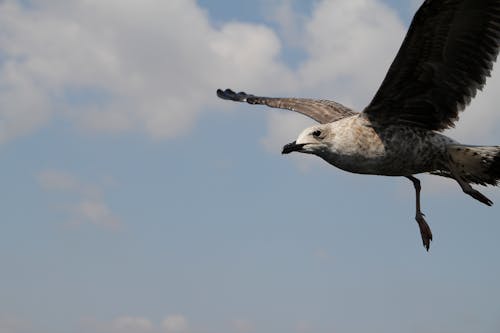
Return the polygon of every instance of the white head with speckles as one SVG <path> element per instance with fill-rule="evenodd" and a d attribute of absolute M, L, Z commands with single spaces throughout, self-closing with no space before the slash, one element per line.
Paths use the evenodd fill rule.
<path fill-rule="evenodd" d="M 295 151 L 304 153 L 320 155 L 327 150 L 330 150 L 331 146 L 331 142 L 333 135 L 332 130 L 330 124 L 320 124 L 307 128 L 301 132 L 296 141 L 292 142 L 288 144 L 283 147 L 282 154 L 288 154 Z"/>

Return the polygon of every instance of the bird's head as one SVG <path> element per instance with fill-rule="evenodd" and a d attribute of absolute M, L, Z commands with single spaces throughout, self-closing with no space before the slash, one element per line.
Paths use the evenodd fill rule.
<path fill-rule="evenodd" d="M 323 124 L 310 127 L 302 131 L 302 133 L 298 136 L 297 140 L 288 144 L 283 147 L 282 154 L 288 154 L 295 151 L 304 153 L 320 155 L 324 151 L 330 148 L 330 139 L 332 135 L 331 129 L 328 124 Z"/>

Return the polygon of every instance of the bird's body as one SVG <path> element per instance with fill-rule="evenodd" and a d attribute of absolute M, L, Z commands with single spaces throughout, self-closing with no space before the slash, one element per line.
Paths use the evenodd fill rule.
<path fill-rule="evenodd" d="M 454 179 L 465 193 L 491 207 L 492 202 L 469 184 L 498 185 L 500 181 L 500 146 L 473 146 L 461 144 L 439 132 L 453 126 L 459 114 L 484 85 L 496 59 L 500 48 L 500 0 L 425 0 L 415 15 L 401 47 L 378 91 L 368 106 L 360 114 L 334 101 L 297 98 L 275 98 L 250 95 L 243 92 L 237 93 L 229 89 L 216 91 L 221 99 L 258 104 L 295 111 L 310 117 L 321 124 L 304 129 L 295 141 L 284 146 L 283 153 L 299 152 L 317 155 L 329 163 L 348 172 L 388 176 L 402 176 L 412 181 L 416 194 L 416 218 L 424 245 L 428 251 L 433 236 L 420 208 L 420 181 L 413 175 L 423 173 L 429 173 Z"/>
<path fill-rule="evenodd" d="M 447 145 L 458 144 L 454 140 L 436 132 L 423 129 L 397 125 L 382 127 L 372 123 L 366 118 L 359 114 L 325 125 L 312 126 L 311 130 L 321 127 L 327 137 L 321 141 L 328 143 L 316 151 L 310 152 L 319 156 L 329 163 L 343 170 L 354 173 L 390 176 L 408 176 L 414 174 L 441 170 L 446 166 L 447 158 Z M 299 135 L 298 142 L 302 139 Z"/>

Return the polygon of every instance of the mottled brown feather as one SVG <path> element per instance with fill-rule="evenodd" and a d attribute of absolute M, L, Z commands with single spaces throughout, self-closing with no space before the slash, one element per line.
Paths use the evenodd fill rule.
<path fill-rule="evenodd" d="M 217 96 L 223 99 L 241 102 L 246 102 L 250 104 L 259 104 L 268 106 L 274 108 L 279 108 L 294 111 L 305 115 L 323 124 L 336 121 L 346 117 L 354 115 L 358 113 L 336 102 L 327 100 L 320 100 L 301 98 L 287 98 L 265 97 L 252 95 L 242 92 L 236 93 L 229 89 L 224 90 L 218 89 L 217 92 Z"/>

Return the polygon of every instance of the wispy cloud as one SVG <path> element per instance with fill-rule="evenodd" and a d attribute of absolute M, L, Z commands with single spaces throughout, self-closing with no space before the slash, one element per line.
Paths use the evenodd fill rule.
<path fill-rule="evenodd" d="M 72 203 L 62 204 L 62 209 L 68 213 L 68 222 L 70 225 L 91 224 L 101 227 L 116 229 L 121 226 L 121 221 L 113 212 L 106 202 L 103 197 L 103 185 L 84 182 L 80 180 L 68 172 L 56 170 L 47 170 L 40 172 L 37 176 L 38 182 L 42 188 L 48 192 L 61 195 L 65 198 L 69 197 L 74 198 Z"/>
<path fill-rule="evenodd" d="M 153 323 L 149 319 L 142 317 L 133 317 L 125 316 L 123 317 L 118 317 L 111 323 L 111 327 L 114 332 L 121 333 L 145 333 L 152 332 L 154 328 Z"/>
<path fill-rule="evenodd" d="M 189 332 L 189 326 L 187 318 L 185 316 L 178 314 L 168 315 L 162 322 L 162 327 L 165 333 L 185 333 Z"/>
<path fill-rule="evenodd" d="M 83 318 L 81 322 L 81 328 L 87 333 L 189 333 L 189 323 L 186 317 L 180 314 L 174 314 L 170 315 L 167 315 L 159 324 L 144 316 L 120 316 L 109 321 L 100 321 L 93 318 Z"/>

